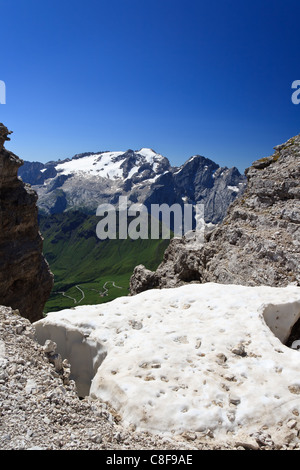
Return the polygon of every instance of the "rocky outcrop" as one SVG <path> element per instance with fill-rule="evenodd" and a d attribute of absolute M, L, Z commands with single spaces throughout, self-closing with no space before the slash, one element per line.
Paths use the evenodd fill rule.
<path fill-rule="evenodd" d="M 53 283 L 53 276 L 46 261 L 43 256 L 42 251 L 43 240 L 39 231 L 37 215 L 37 194 L 29 186 L 17 178 L 18 169 L 24 162 L 11 152 L 6 150 L 3 145 L 8 138 L 9 131 L 4 125 L 0 123 L 0 304 L 9 306 L 20 311 L 21 315 L 32 321 L 42 318 L 44 305 L 50 294 Z"/>
<path fill-rule="evenodd" d="M 155 280 L 155 287 L 172 287 L 179 286 L 187 282 L 215 282 L 228 284 L 282 286 L 293 284 L 300 286 L 300 188 L 299 184 L 300 174 L 300 134 L 285 143 L 276 147 L 274 155 L 257 161 L 245 172 L 248 179 L 247 188 L 243 195 L 232 203 L 224 220 L 216 229 L 206 235 L 206 242 L 198 246 L 184 239 L 173 239 L 165 253 L 163 261 L 155 273 L 145 272 L 144 266 L 138 266 L 132 275 L 130 290 L 134 294 L 153 287 Z"/>

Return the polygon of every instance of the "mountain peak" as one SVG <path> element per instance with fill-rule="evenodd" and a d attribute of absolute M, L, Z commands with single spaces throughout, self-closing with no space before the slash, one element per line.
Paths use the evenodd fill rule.
<path fill-rule="evenodd" d="M 193 161 L 195 161 L 199 164 L 201 164 L 214 167 L 215 168 L 220 166 L 217 164 L 212 160 L 208 158 L 197 154 L 189 158 L 185 164 L 187 164 Z"/>
<path fill-rule="evenodd" d="M 229 188 L 244 186 L 246 178 L 238 174 L 233 178 L 227 175 L 218 174 L 216 179 L 214 175 L 219 167 L 216 163 L 200 155 L 195 155 L 179 168 L 173 168 L 167 158 L 150 148 L 143 147 L 138 150 L 131 150 L 114 152 L 110 151 L 95 153 L 90 152 L 78 154 L 71 159 L 43 164 L 26 162 L 19 174 L 27 182 L 35 186 L 39 196 L 39 206 L 47 212 L 60 212 L 71 208 L 84 207 L 90 211 L 94 210 L 101 203 L 113 203 L 121 195 L 125 195 L 133 202 L 139 202 L 150 205 L 165 202 L 171 205 L 175 203 L 182 204 L 185 199 L 191 203 L 197 200 L 207 200 L 207 216 L 212 223 L 217 223 L 222 219 L 229 204 L 237 195 Z M 222 197 L 215 199 L 215 192 L 222 193 Z M 61 197 L 65 205 L 61 206 Z"/>
<path fill-rule="evenodd" d="M 140 150 L 136 150 L 136 153 L 145 157 L 148 161 L 152 162 L 155 159 L 166 158 L 159 154 L 157 152 L 150 148 L 141 148 Z"/>

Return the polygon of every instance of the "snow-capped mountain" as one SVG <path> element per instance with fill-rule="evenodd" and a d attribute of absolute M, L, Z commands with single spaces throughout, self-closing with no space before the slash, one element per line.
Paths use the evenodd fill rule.
<path fill-rule="evenodd" d="M 172 167 L 168 159 L 151 149 L 143 148 L 136 151 L 130 150 L 113 152 L 109 151 L 78 154 L 70 159 L 52 161 L 45 164 L 38 162 L 25 162 L 19 171 L 19 176 L 26 182 L 31 184 L 38 194 L 39 198 L 38 203 L 41 210 L 47 213 L 57 213 L 72 209 L 82 209 L 94 214 L 99 204 L 106 203 L 117 204 L 119 196 L 127 196 L 130 203 L 143 203 L 148 207 L 152 204 L 196 203 L 201 202 L 205 204 L 205 222 L 219 223 L 225 215 L 229 204 L 245 189 L 246 179 L 236 168 L 221 167 L 207 158 L 197 155 L 192 157 L 180 167 Z"/>
<path fill-rule="evenodd" d="M 126 152 L 106 152 L 85 156 L 58 164 L 55 168 L 59 175 L 75 175 L 96 176 L 99 178 L 106 178 L 111 180 L 120 179 L 126 180 L 131 178 L 135 175 L 143 173 L 143 178 L 146 179 L 153 174 L 157 177 L 166 165 L 169 166 L 169 162 L 160 155 L 149 149 L 142 149 L 137 152 L 128 151 Z"/>

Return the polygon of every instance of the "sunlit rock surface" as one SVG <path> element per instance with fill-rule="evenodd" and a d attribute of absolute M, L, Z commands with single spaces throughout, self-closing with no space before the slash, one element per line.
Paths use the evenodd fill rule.
<path fill-rule="evenodd" d="M 0 304 L 20 310 L 21 315 L 32 321 L 42 318 L 44 306 L 50 294 L 53 284 L 53 276 L 43 255 L 43 240 L 39 231 L 38 222 L 37 195 L 29 185 L 23 183 L 17 176 L 19 167 L 23 165 L 23 161 L 18 157 L 3 147 L 6 140 L 11 140 L 8 136 L 11 132 L 0 122 Z"/>

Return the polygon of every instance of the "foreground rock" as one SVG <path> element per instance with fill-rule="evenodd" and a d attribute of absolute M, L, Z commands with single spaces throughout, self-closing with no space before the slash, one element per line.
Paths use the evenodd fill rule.
<path fill-rule="evenodd" d="M 120 426 L 120 417 L 108 406 L 98 400 L 79 399 L 75 384 L 70 378 L 70 365 L 55 352 L 55 345 L 48 341 L 43 349 L 34 339 L 35 331 L 31 323 L 10 308 L 0 307 L 0 449 L 21 450 L 25 449 L 44 450 L 135 449 L 158 449 L 187 448 L 187 441 L 174 441 L 162 436 L 152 436 L 147 433 L 136 433 Z M 189 448 L 196 447 L 189 444 Z"/>
<path fill-rule="evenodd" d="M 294 447 L 299 445 L 300 411 L 299 352 L 284 345 L 288 341 L 294 325 L 300 317 L 300 288 L 293 286 L 284 288 L 252 287 L 208 283 L 201 285 L 188 285 L 173 289 L 151 290 L 132 297 L 123 297 L 102 306 L 84 306 L 49 314 L 45 319 L 35 323 L 37 338 L 42 345 L 49 338 L 57 343 L 57 349 L 71 364 L 72 375 L 82 396 L 89 395 L 108 403 L 120 414 L 123 423 L 140 431 L 160 432 L 169 435 L 210 436 L 216 442 L 253 442 L 261 446 L 282 446 L 287 443 Z"/>
<path fill-rule="evenodd" d="M 195 245 L 183 239 L 173 239 L 165 253 L 163 261 L 155 273 L 148 272 L 143 266 L 136 267 L 130 282 L 130 290 L 132 294 L 156 287 L 169 287 L 180 286 L 187 282 L 215 282 L 228 284 L 286 286 L 291 283 L 300 285 L 300 173 L 300 134 L 281 145 L 276 147 L 274 155 L 257 161 L 246 171 L 248 183 L 244 194 L 232 203 L 224 220 L 215 230 L 207 234 L 206 243 Z"/>
<path fill-rule="evenodd" d="M 42 318 L 44 305 L 48 298 L 53 284 L 53 276 L 50 271 L 49 267 L 42 254 L 42 238 L 38 228 L 37 209 L 37 195 L 30 187 L 17 178 L 17 172 L 23 162 L 17 156 L 3 148 L 3 144 L 8 138 L 9 130 L 0 123 L 0 304 L 19 309 L 21 314 L 32 321 Z"/>
<path fill-rule="evenodd" d="M 170 450 L 177 449 L 186 450 L 209 449 L 241 449 L 259 447 L 254 440 L 235 444 L 214 442 L 211 436 L 192 433 L 172 437 L 165 435 L 138 432 L 123 425 L 119 414 L 107 404 L 99 400 L 89 398 L 79 399 L 74 381 L 70 377 L 70 364 L 57 353 L 55 344 L 47 339 L 44 348 L 34 340 L 35 330 L 32 324 L 15 310 L 0 306 L 0 450 L 124 450 L 163 449 Z M 292 442 L 289 447 L 295 447 Z"/>

